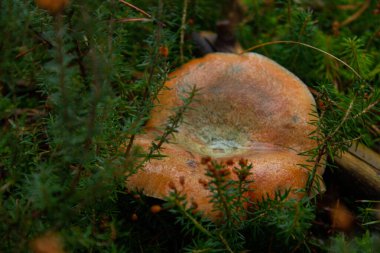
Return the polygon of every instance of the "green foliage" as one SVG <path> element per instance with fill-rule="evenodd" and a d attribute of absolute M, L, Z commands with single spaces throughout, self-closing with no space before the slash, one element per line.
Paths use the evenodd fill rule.
<path fill-rule="evenodd" d="M 352 37 L 354 38 L 345 38 L 342 43 L 342 48 L 343 46 L 344 50 L 341 55 L 343 60 L 344 60 L 358 72 L 362 77 L 367 79 L 369 74 L 368 72 L 371 68 L 373 64 L 373 57 L 364 50 L 364 44 L 362 40 L 356 37 Z"/>
<path fill-rule="evenodd" d="M 338 253 L 345 252 L 343 253 L 369 252 L 367 253 L 374 252 L 378 252 L 380 249 L 380 240 L 378 236 L 372 236 L 367 232 L 361 237 L 357 237 L 354 239 L 348 239 L 342 234 L 338 235 L 337 237 L 333 239 L 331 243 L 330 252 Z"/>
<path fill-rule="evenodd" d="M 183 48 L 184 59 L 191 59 L 194 48 L 190 40 L 180 41 L 181 31 L 185 31 L 186 39 L 192 31 L 214 30 L 216 21 L 225 19 L 229 1 L 203 1 L 189 0 L 185 23 L 182 23 L 184 0 L 142 0 L 128 1 L 150 14 L 150 18 L 116 0 L 72 1 L 62 14 L 53 16 L 35 6 L 34 1 L 0 0 L 0 184 L 0 252 L 29 252 L 36 238 L 52 233 L 60 237 L 67 252 L 231 252 L 247 250 L 259 252 L 286 252 L 328 250 L 335 252 L 374 252 L 379 248 L 379 239 L 368 224 L 376 218 L 361 213 L 368 233 L 351 238 L 341 235 L 329 239 L 314 240 L 311 230 L 316 211 L 315 203 L 306 198 L 299 201 L 289 200 L 286 192 L 250 205 L 246 211 L 250 167 L 242 161 L 233 172 L 238 180 L 229 180 L 225 165 L 210 162 L 207 174 L 211 180 L 209 184 L 215 211 L 222 213 L 220 221 L 211 221 L 194 212 L 194 203 L 186 203 L 186 197 L 174 189 L 163 206 L 164 210 L 157 214 L 148 211 L 154 201 L 141 195 L 134 196 L 125 192 L 124 180 L 136 171 L 148 160 L 166 155 L 161 147 L 176 130 L 197 94 L 197 87 L 191 87 L 185 93 L 182 105 L 178 107 L 149 151 L 143 158 L 134 148 L 134 138 L 143 132 L 144 125 L 170 72 L 181 64 L 180 52 Z M 311 136 L 319 141 L 319 147 L 306 153 L 315 164 L 310 169 L 309 189 L 316 170 L 327 153 L 332 159 L 351 145 L 353 141 L 363 141 L 370 145 L 378 140 L 378 132 L 372 127 L 380 121 L 380 52 L 379 19 L 376 13 L 377 3 L 371 1 L 362 14 L 346 23 L 356 12 L 342 8 L 348 1 L 244 1 L 247 9 L 243 21 L 238 27 L 237 35 L 244 48 L 272 41 L 286 41 L 301 42 L 292 44 L 280 43 L 259 47 L 257 51 L 274 59 L 296 74 L 314 90 L 320 119 L 312 122 L 319 130 Z M 359 9 L 363 1 L 349 1 L 350 6 Z M 352 68 L 345 66 L 327 53 L 338 57 Z M 135 23 L 125 18 L 147 19 Z M 168 56 L 161 50 L 168 49 Z M 307 48 L 299 43 L 313 46 Z"/>
<path fill-rule="evenodd" d="M 249 185 L 253 181 L 247 180 L 252 164 L 246 164 L 243 160 L 232 170 L 237 176 L 236 180 L 231 179 L 229 171 L 225 165 L 211 161 L 206 164 L 207 168 L 206 173 L 211 179 L 206 186 L 210 190 L 217 220 L 212 222 L 201 216 L 195 211 L 196 203 L 187 204 L 186 197 L 174 187 L 171 194 L 167 199 L 166 208 L 170 208 L 170 211 L 177 215 L 177 221 L 185 232 L 191 234 L 193 239 L 193 245 L 186 249 L 192 252 L 238 252 L 242 250 L 258 250 L 259 252 L 276 251 L 286 248 L 290 251 L 300 249 L 309 249 L 308 232 L 315 217 L 315 208 L 306 198 L 301 201 L 289 198 L 290 191 L 276 193 L 274 198 L 265 198 L 258 202 L 251 203 L 245 196 L 251 192 Z M 244 207 L 248 202 L 250 206 L 248 212 Z"/>
<path fill-rule="evenodd" d="M 289 192 L 277 193 L 275 197 L 272 199 L 267 198 L 262 201 L 257 203 L 252 214 L 252 218 L 248 224 L 248 228 L 251 230 L 249 238 L 258 238 L 249 244 L 250 248 L 254 249 L 255 247 L 259 248 L 263 252 L 272 250 L 279 251 L 285 248 L 289 249 L 290 251 L 300 249 L 303 251 L 310 250 L 310 236 L 308 232 L 315 217 L 315 206 L 312 205 L 305 199 L 301 201 L 289 200 L 288 196 Z"/>
<path fill-rule="evenodd" d="M 211 201 L 215 209 L 214 211 L 221 211 L 222 213 L 221 220 L 226 223 L 226 226 L 232 226 L 234 223 L 239 222 L 245 217 L 245 205 L 249 202 L 247 195 L 249 195 L 251 191 L 249 185 L 254 182 L 247 177 L 251 174 L 252 164 L 247 164 L 243 159 L 239 163 L 239 167 L 234 167 L 232 172 L 229 171 L 225 164 L 219 164 L 212 161 L 207 164 L 206 176 L 211 177 L 207 187 L 212 194 Z M 237 176 L 238 180 L 229 180 L 227 177 L 234 173 Z"/>

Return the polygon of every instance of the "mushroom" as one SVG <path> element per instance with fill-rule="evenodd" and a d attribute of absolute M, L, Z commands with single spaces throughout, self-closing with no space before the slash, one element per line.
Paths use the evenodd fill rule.
<path fill-rule="evenodd" d="M 174 187 L 186 194 L 188 203 L 196 203 L 197 208 L 207 216 L 213 219 L 216 215 L 210 202 L 210 191 L 201 184 L 211 179 L 204 175 L 207 167 L 200 162 L 203 156 L 220 162 L 230 160 L 236 163 L 227 167 L 231 170 L 242 158 L 252 164 L 250 180 L 253 180 L 249 197 L 253 202 L 269 196 L 273 197 L 276 191 L 292 189 L 290 197 L 301 198 L 305 193 L 296 190 L 305 188 L 309 171 L 299 164 L 312 165 L 307 158 L 300 153 L 317 147 L 317 142 L 309 136 L 316 131 L 316 127 L 309 122 L 316 119 L 315 112 L 315 102 L 306 85 L 294 75 L 280 65 L 266 57 L 255 53 L 248 53 L 240 55 L 225 53 L 213 53 L 199 59 L 192 60 L 173 73 L 158 98 L 160 104 L 155 107 L 146 126 L 146 133 L 138 138 L 136 143 L 147 150 L 155 137 L 161 133 L 167 119 L 173 112 L 173 108 L 181 105 L 181 96 L 186 87 L 195 86 L 201 90 L 191 105 L 191 109 L 184 116 L 184 123 L 179 127 L 169 143 L 164 144 L 162 152 L 167 156 L 161 160 L 153 159 L 147 162 L 142 169 L 127 179 L 127 188 L 140 190 L 148 196 L 164 199 Z M 320 177 L 323 173 L 323 168 L 319 167 L 317 173 Z"/>
<path fill-rule="evenodd" d="M 69 0 L 35 0 L 36 5 L 41 9 L 47 10 L 50 14 L 56 14 L 60 12 L 69 4 Z"/>

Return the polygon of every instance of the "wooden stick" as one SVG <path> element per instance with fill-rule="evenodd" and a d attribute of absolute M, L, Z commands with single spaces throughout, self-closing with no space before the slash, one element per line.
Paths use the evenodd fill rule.
<path fill-rule="evenodd" d="M 355 143 L 347 152 L 343 153 L 341 157 L 334 158 L 336 162 L 344 171 L 358 179 L 359 184 L 360 183 L 380 198 L 380 155 L 374 151 L 362 144 Z"/>

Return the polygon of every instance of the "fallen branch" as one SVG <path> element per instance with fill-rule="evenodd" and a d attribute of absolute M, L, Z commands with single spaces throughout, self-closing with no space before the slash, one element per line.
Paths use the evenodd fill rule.
<path fill-rule="evenodd" d="M 380 196 L 380 155 L 374 151 L 362 144 L 355 144 L 346 152 L 340 157 L 335 158 L 336 163 L 346 172 L 357 179 L 359 183 L 366 187 L 370 191 L 374 193 L 374 195 Z"/>

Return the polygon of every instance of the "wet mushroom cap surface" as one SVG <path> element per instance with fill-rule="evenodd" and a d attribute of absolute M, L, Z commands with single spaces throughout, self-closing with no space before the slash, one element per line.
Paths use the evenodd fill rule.
<path fill-rule="evenodd" d="M 253 165 L 251 179 L 253 180 L 251 198 L 260 199 L 279 190 L 304 188 L 308 177 L 308 171 L 299 164 L 309 164 L 308 157 L 299 155 L 302 152 L 315 148 L 318 144 L 309 136 L 316 133 L 316 128 L 309 123 L 316 120 L 314 99 L 305 84 L 293 74 L 275 62 L 259 54 L 251 53 L 240 55 L 224 53 L 215 53 L 189 62 L 171 74 L 169 79 L 158 98 L 159 102 L 154 109 L 146 126 L 146 134 L 139 137 L 136 143 L 147 150 L 154 138 L 160 135 L 169 117 L 174 114 L 173 109 L 183 104 L 181 99 L 194 85 L 199 91 L 191 105 L 191 109 L 184 116 L 184 122 L 170 140 L 170 144 L 164 144 L 161 152 L 168 157 L 158 160 L 152 160 L 146 163 L 144 169 L 127 179 L 127 188 L 138 189 L 150 196 L 162 198 L 168 195 L 171 189 L 168 185 L 174 183 L 177 188 L 185 193 L 190 203 L 195 202 L 199 209 L 207 214 L 211 214 L 213 209 L 210 203 L 210 192 L 198 181 L 210 180 L 205 175 L 206 166 L 200 163 L 201 157 L 209 157 L 218 161 L 232 160 L 236 163 L 227 167 L 231 170 L 242 157 Z M 322 175 L 324 169 L 320 168 L 317 175 Z M 180 184 L 180 178 L 184 178 L 185 183 Z M 298 192 L 293 196 L 299 196 Z"/>

